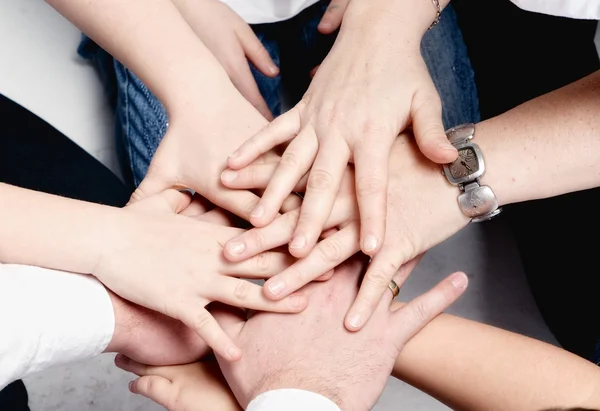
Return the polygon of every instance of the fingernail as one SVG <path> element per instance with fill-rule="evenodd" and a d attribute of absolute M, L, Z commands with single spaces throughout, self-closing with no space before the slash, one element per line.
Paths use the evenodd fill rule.
<path fill-rule="evenodd" d="M 459 274 L 455 274 L 457 275 L 454 275 L 451 281 L 454 286 L 459 289 L 465 289 L 467 286 L 468 281 L 465 275 Z"/>
<path fill-rule="evenodd" d="M 123 365 L 125 361 L 122 355 L 118 354 L 118 356 L 117 354 L 114 361 L 115 363 L 115 365 L 119 366 Z"/>
<path fill-rule="evenodd" d="M 453 145 L 448 142 L 440 142 L 436 145 L 441 149 L 446 150 L 456 151 L 456 149 Z"/>
<path fill-rule="evenodd" d="M 228 353 L 229 358 L 233 359 L 237 359 L 241 353 L 240 349 L 234 346 L 231 346 L 226 349 L 227 355 Z"/>
<path fill-rule="evenodd" d="M 297 236 L 299 237 L 294 237 L 289 246 L 292 249 L 300 249 L 305 247 L 306 243 L 306 239 L 302 236 Z"/>
<path fill-rule="evenodd" d="M 251 216 L 251 217 L 255 218 L 259 218 L 263 216 L 264 214 L 264 207 L 260 205 L 259 205 L 252 211 Z"/>
<path fill-rule="evenodd" d="M 227 251 L 231 254 L 238 255 L 243 253 L 245 249 L 245 244 L 241 242 L 228 242 L 226 246 Z"/>
<path fill-rule="evenodd" d="M 319 29 L 323 30 L 327 30 L 331 28 L 331 23 L 327 22 L 323 22 L 319 24 Z"/>
<path fill-rule="evenodd" d="M 296 309 L 302 307 L 304 304 L 305 298 L 303 295 L 297 294 L 299 295 L 295 294 L 289 297 L 289 303 L 291 307 Z"/>
<path fill-rule="evenodd" d="M 221 175 L 221 179 L 222 181 L 227 183 L 231 182 L 237 178 L 238 174 L 238 172 L 233 170 L 225 170 Z"/>
<path fill-rule="evenodd" d="M 372 251 L 376 249 L 378 244 L 377 238 L 373 235 L 367 235 L 364 240 L 363 243 L 363 247 L 364 251 L 368 252 Z"/>
<path fill-rule="evenodd" d="M 275 281 L 273 282 L 268 284 L 268 288 L 272 295 L 277 296 L 281 294 L 284 291 L 286 283 L 282 281 Z"/>
<path fill-rule="evenodd" d="M 132 392 L 134 391 L 134 385 L 135 381 L 130 381 L 128 385 L 129 390 Z"/>
<path fill-rule="evenodd" d="M 238 157 L 240 153 L 239 150 L 234 151 L 231 155 L 230 153 L 229 158 L 234 158 Z"/>
<path fill-rule="evenodd" d="M 361 323 L 361 319 L 359 314 L 354 314 L 350 316 L 348 320 L 348 324 L 351 325 L 349 326 L 355 329 L 359 328 Z"/>
<path fill-rule="evenodd" d="M 269 70 L 270 74 L 274 75 L 278 74 L 279 70 L 277 66 L 273 65 L 269 67 Z"/>

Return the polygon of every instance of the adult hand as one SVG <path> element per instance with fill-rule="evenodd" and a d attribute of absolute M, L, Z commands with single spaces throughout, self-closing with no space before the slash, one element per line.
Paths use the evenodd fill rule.
<path fill-rule="evenodd" d="M 269 54 L 248 24 L 224 3 L 218 0 L 173 0 L 185 19 L 204 44 L 213 54 L 226 71 L 232 82 L 241 94 L 266 118 L 271 120 L 273 116 L 260 92 L 250 69 L 248 61 L 252 62 L 257 69 L 266 76 L 273 77 L 279 74 L 279 69 L 272 60 Z"/>
<path fill-rule="evenodd" d="M 224 379 L 215 360 L 208 359 L 203 361 L 185 365 L 161 367 L 148 366 L 137 362 L 124 356 L 118 355 L 115 359 L 115 365 L 124 370 L 135 374 L 140 377 L 130 383 L 129 387 L 131 392 L 148 398 L 152 400 L 171 411 L 200 411 L 204 410 L 211 411 L 242 411 Z"/>
<path fill-rule="evenodd" d="M 300 312 L 306 305 L 305 296 L 297 295 L 284 301 L 273 302 L 263 295 L 261 287 L 239 278 L 267 278 L 279 272 L 290 264 L 290 256 L 285 253 L 271 253 L 240 263 L 230 263 L 222 257 L 222 245 L 231 238 L 240 234 L 242 230 L 201 221 L 175 214 L 186 208 L 190 202 L 190 195 L 173 190 L 168 190 L 160 194 L 135 203 L 123 209 L 116 209 L 112 216 L 113 220 L 107 223 L 107 238 L 100 242 L 101 256 L 92 273 L 110 289 L 123 298 L 181 321 L 199 334 L 213 350 L 228 359 L 237 360 L 242 354 L 228 336 L 224 333 L 205 308 L 211 301 L 219 301 L 231 305 L 260 310 L 287 312 Z"/>
<path fill-rule="evenodd" d="M 442 122 L 441 102 L 420 52 L 420 35 L 391 34 L 389 28 L 369 22 L 369 18 L 378 8 L 370 14 L 352 13 L 354 3 L 350 2 L 335 45 L 316 73 L 309 88 L 301 102 L 244 143 L 227 161 L 231 169 L 240 170 L 264 153 L 278 145 L 291 140 L 261 200 L 251 215 L 251 223 L 259 228 L 268 225 L 276 217 L 282 202 L 302 177 L 309 172 L 306 193 L 299 219 L 289 246 L 292 254 L 297 257 L 305 257 L 314 246 L 329 217 L 348 162 L 354 162 L 356 173 L 356 190 L 360 212 L 360 242 L 362 251 L 371 256 L 379 252 L 384 242 L 387 205 L 388 165 L 389 153 L 397 135 L 411 124 L 420 149 L 426 157 L 437 163 L 449 163 L 457 157 L 457 151 L 447 140 Z M 395 21 L 395 26 L 402 26 L 401 21 Z"/>
<path fill-rule="evenodd" d="M 305 311 L 292 317 L 266 313 L 258 313 L 247 320 L 231 311 L 214 311 L 215 317 L 234 340 L 244 349 L 254 352 L 235 363 L 227 363 L 217 356 L 223 374 L 241 406 L 245 408 L 252 399 L 265 392 L 281 388 L 296 388 L 318 393 L 334 401 L 343 410 L 370 410 L 382 392 L 396 359 L 404 344 L 422 328 L 457 299 L 466 290 L 467 278 L 463 273 L 456 273 L 444 280 L 431 290 L 394 312 L 389 309 L 393 297 L 390 290 L 380 301 L 372 319 L 360 333 L 350 333 L 343 326 L 344 315 L 357 294 L 357 287 L 364 264 L 358 259 L 354 259 L 337 269 L 332 279 L 327 282 L 310 284 L 306 289 L 311 302 Z"/>
<path fill-rule="evenodd" d="M 403 134 L 396 139 L 390 154 L 388 204 L 386 238 L 381 251 L 370 263 L 357 299 L 346 319 L 346 325 L 351 330 L 358 330 L 365 324 L 386 290 L 389 282 L 400 267 L 457 232 L 469 222 L 457 205 L 457 188 L 449 184 L 441 172 L 441 168 L 424 157 L 419 151 L 411 135 Z M 359 250 L 359 227 L 352 172 L 348 170 L 344 178 L 343 183 L 326 228 L 340 226 L 340 230 L 321 241 L 309 255 L 267 281 L 263 289 L 267 297 L 274 299 L 283 298 L 349 258 Z M 290 240 L 299 214 L 297 210 L 281 215 L 269 226 L 250 230 L 231 240 L 225 245 L 225 256 L 232 261 L 241 261 L 282 245 Z M 261 188 L 267 184 L 276 167 L 272 164 L 252 166 L 238 172 L 237 178 L 228 183 L 230 187 Z M 302 181 L 295 189 L 303 191 Z"/>

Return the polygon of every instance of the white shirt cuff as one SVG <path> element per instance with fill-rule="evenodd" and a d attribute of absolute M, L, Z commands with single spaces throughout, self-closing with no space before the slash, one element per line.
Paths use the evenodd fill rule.
<path fill-rule="evenodd" d="M 112 339 L 115 325 L 114 312 L 110 298 L 104 286 L 93 277 L 22 265 L 0 265 L 0 329 L 2 333 L 0 340 L 0 388 L 15 380 L 55 365 L 86 359 L 102 353 Z"/>
<path fill-rule="evenodd" d="M 341 411 L 337 405 L 327 398 L 319 394 L 313 392 L 296 389 L 277 389 L 279 390 L 268 391 L 255 398 L 248 406 L 246 411 L 315 411 Z"/>

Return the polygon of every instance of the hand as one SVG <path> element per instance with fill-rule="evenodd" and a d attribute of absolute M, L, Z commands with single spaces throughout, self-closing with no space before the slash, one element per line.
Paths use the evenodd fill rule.
<path fill-rule="evenodd" d="M 279 272 L 290 264 L 290 257 L 285 253 L 271 253 L 240 263 L 229 263 L 222 256 L 222 245 L 232 237 L 240 234 L 242 230 L 199 221 L 175 214 L 186 208 L 190 202 L 189 194 L 168 190 L 162 194 L 151 197 L 115 211 L 108 237 L 111 241 L 102 241 L 101 257 L 92 273 L 110 289 L 123 298 L 181 321 L 199 334 L 214 351 L 231 360 L 239 360 L 241 353 L 204 307 L 213 301 L 259 310 L 290 312 L 299 312 L 306 306 L 306 298 L 301 295 L 275 303 L 264 297 L 261 287 L 236 277 L 253 278 L 266 278 Z"/>
<path fill-rule="evenodd" d="M 271 120 L 273 116 L 259 90 L 250 69 L 247 59 L 251 61 L 260 72 L 269 77 L 273 77 L 279 75 L 279 69 L 272 60 L 269 54 L 248 24 L 225 4 L 218 0 L 175 0 L 174 2 L 185 19 L 203 43 L 217 59 L 226 71 L 232 82 L 241 94 L 267 119 Z"/>
<path fill-rule="evenodd" d="M 208 354 L 210 350 L 206 343 L 201 339 L 195 331 L 178 321 L 159 313 L 134 304 L 119 297 L 113 293 L 109 292 L 115 315 L 115 328 L 112 339 L 105 352 L 121 353 L 130 358 L 146 364 L 159 365 L 185 364 L 196 361 Z"/>
<path fill-rule="evenodd" d="M 323 34 L 328 35 L 333 33 L 340 27 L 345 12 L 349 4 L 350 0 L 331 0 L 318 26 L 318 31 Z"/>
<path fill-rule="evenodd" d="M 186 365 L 162 367 L 154 367 L 142 364 L 123 356 L 119 355 L 115 359 L 115 365 L 124 370 L 135 374 L 141 377 L 130 383 L 130 391 L 148 398 L 171 411 L 200 411 L 204 410 L 211 411 L 242 411 L 224 379 L 215 360 L 207 360 Z"/>
<path fill-rule="evenodd" d="M 338 268 L 332 279 L 325 283 L 314 283 L 307 286 L 306 291 L 312 302 L 302 313 L 293 316 L 259 313 L 247 320 L 231 311 L 214 311 L 215 317 L 234 340 L 243 348 L 254 353 L 235 363 L 228 363 L 217 357 L 223 374 L 240 404 L 244 409 L 252 399 L 265 392 L 281 388 L 295 388 L 316 392 L 329 398 L 344 410 L 370 410 L 383 390 L 396 359 L 404 344 L 422 328 L 457 299 L 464 291 L 467 285 L 467 277 L 459 272 L 447 278 L 431 290 L 394 312 L 389 309 L 393 294 L 389 291 L 380 301 L 371 321 L 360 333 L 354 334 L 345 330 L 342 323 L 344 315 L 356 296 L 358 282 L 363 266 L 359 259 L 353 259 L 348 263 Z"/>
<path fill-rule="evenodd" d="M 253 226 L 262 227 L 272 222 L 280 208 L 281 203 L 305 174 L 309 172 L 306 194 L 299 219 L 289 246 L 292 254 L 297 257 L 305 257 L 315 244 L 331 212 L 348 161 L 355 163 L 356 189 L 360 211 L 360 242 L 362 251 L 372 257 L 384 246 L 389 152 L 397 135 L 411 124 L 419 146 L 426 157 L 438 163 L 448 163 L 457 158 L 457 151 L 447 140 L 442 122 L 441 102 L 420 52 L 420 38 L 396 38 L 391 42 L 389 33 L 376 27 L 364 27 L 347 17 L 354 5 L 350 2 L 339 36 L 333 49 L 320 67 L 302 101 L 295 107 L 248 140 L 228 159 L 228 167 L 239 171 L 262 154 L 277 145 L 291 140 L 272 179 L 250 219 Z"/>
<path fill-rule="evenodd" d="M 419 255 L 456 233 L 468 223 L 468 219 L 461 213 L 456 201 L 459 189 L 450 185 L 442 174 L 440 167 L 427 160 L 418 150 L 411 136 L 405 133 L 396 140 L 390 154 L 389 184 L 386 238 L 382 250 L 370 264 L 357 299 L 345 321 L 349 330 L 358 330 L 366 323 L 397 270 Z M 321 241 L 309 255 L 266 282 L 263 290 L 268 297 L 274 299 L 282 298 L 300 288 L 325 272 L 339 265 L 359 250 L 359 229 L 352 171 L 348 171 L 344 177 L 341 190 L 325 228 L 341 225 L 340 230 Z M 299 214 L 297 210 L 281 215 L 269 226 L 250 230 L 231 240 L 225 245 L 225 256 L 232 261 L 241 261 L 282 245 L 290 240 Z M 275 169 L 275 165 L 254 165 L 238 172 L 237 178 L 228 183 L 231 187 L 262 188 L 268 183 Z M 302 192 L 304 180 L 294 189 Z"/>

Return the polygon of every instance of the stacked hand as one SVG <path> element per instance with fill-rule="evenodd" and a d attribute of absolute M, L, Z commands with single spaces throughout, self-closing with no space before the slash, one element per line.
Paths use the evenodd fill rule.
<path fill-rule="evenodd" d="M 218 358 L 224 377 L 240 405 L 245 409 L 250 401 L 266 391 L 292 387 L 322 394 L 339 405 L 343 410 L 367 410 L 372 408 L 383 389 L 398 354 L 406 342 L 461 295 L 467 287 L 467 277 L 459 272 L 444 280 L 433 289 L 394 312 L 390 308 L 392 294 L 389 290 L 377 306 L 373 318 L 361 333 L 355 334 L 346 331 L 342 324 L 344 314 L 356 296 L 358 281 L 364 265 L 356 258 L 337 269 L 330 282 L 310 284 L 306 290 L 312 303 L 299 315 L 288 316 L 260 312 L 247 319 L 246 314 L 223 307 L 216 308 L 214 315 L 228 333 L 241 347 L 254 353 L 233 364 Z M 148 367 L 119 356 L 117 365 L 142 377 L 131 384 L 131 391 L 147 396 L 174 411 L 212 409 L 236 410 L 227 389 L 215 370 L 210 371 L 213 379 L 208 384 L 213 390 L 207 390 L 207 363 L 175 367 Z M 211 407 L 217 401 L 223 408 Z"/>
<path fill-rule="evenodd" d="M 191 196 L 171 189 L 132 204 L 124 209 L 114 211 L 114 219 L 108 227 L 116 227 L 116 232 L 109 233 L 111 241 L 103 241 L 103 253 L 93 272 L 98 279 L 114 292 L 125 299 L 179 320 L 199 334 L 214 351 L 231 360 L 240 359 L 241 352 L 232 341 L 221 329 L 205 307 L 209 302 L 216 301 L 251 309 L 284 312 L 299 312 L 306 306 L 306 297 L 299 295 L 275 303 L 265 297 L 260 286 L 238 278 L 267 278 L 285 269 L 291 263 L 288 253 L 274 252 L 239 263 L 230 263 L 222 257 L 222 245 L 234 236 L 241 234 L 243 230 L 210 223 L 211 213 L 202 216 L 197 220 L 178 214 L 189 206 Z M 193 206 L 188 212 L 193 213 Z"/>
<path fill-rule="evenodd" d="M 441 168 L 424 157 L 417 148 L 412 136 L 405 134 L 397 138 L 390 151 L 388 199 L 387 206 L 386 236 L 381 249 L 369 266 L 360 291 L 346 319 L 346 325 L 351 330 L 361 329 L 377 306 L 389 283 L 399 268 L 464 227 L 468 222 L 456 205 L 456 188 L 449 184 L 441 173 Z M 339 230 L 320 242 L 311 253 L 281 273 L 267 281 L 263 290 L 269 298 L 276 300 L 285 297 L 334 267 L 340 264 L 359 250 L 359 219 L 354 187 L 354 174 L 352 169 L 347 169 L 332 211 L 324 227 L 331 228 L 340 226 Z M 300 212 L 296 209 L 276 218 L 272 224 L 262 228 L 255 228 L 228 242 L 225 248 L 225 255 L 229 260 L 238 262 L 287 243 L 292 237 Z M 250 166 L 238 172 L 236 178 L 225 182 L 231 188 L 265 188 L 275 170 L 275 164 Z M 300 191 L 304 190 L 305 178 L 294 189 Z"/>
<path fill-rule="evenodd" d="M 309 88 L 301 102 L 287 113 L 278 118 L 239 147 L 228 160 L 228 166 L 233 170 L 242 170 L 263 154 L 280 144 L 290 142 L 261 199 L 250 215 L 250 222 L 257 227 L 265 227 L 276 218 L 282 203 L 307 173 L 305 198 L 289 244 L 290 252 L 297 257 L 305 257 L 317 242 L 330 217 L 348 162 L 354 163 L 356 172 L 355 185 L 360 213 L 360 242 L 362 251 L 373 257 L 382 249 L 385 239 L 390 151 L 398 134 L 411 124 L 419 147 L 426 157 L 437 163 L 449 163 L 457 157 L 457 150 L 447 141 L 442 122 L 441 102 L 420 53 L 420 37 L 403 35 L 389 42 L 390 34 L 365 19 L 357 19 L 350 3 L 335 45 L 316 73 Z"/>

